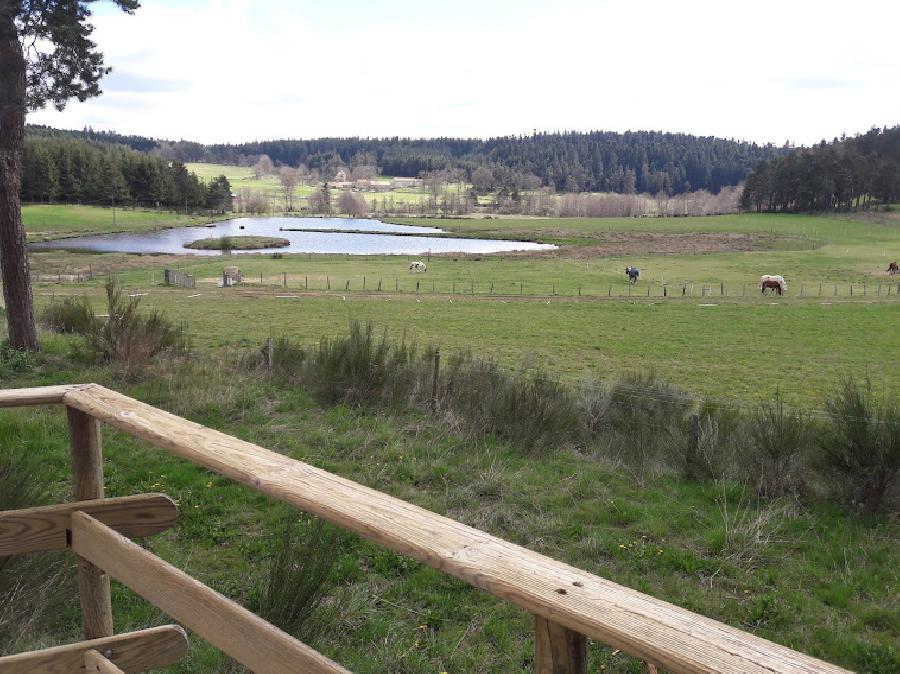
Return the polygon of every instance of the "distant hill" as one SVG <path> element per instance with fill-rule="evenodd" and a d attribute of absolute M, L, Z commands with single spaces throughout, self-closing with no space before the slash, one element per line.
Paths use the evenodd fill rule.
<path fill-rule="evenodd" d="M 787 149 L 707 136 L 645 131 L 619 133 L 602 131 L 541 133 L 485 139 L 436 138 L 432 139 L 388 138 L 325 138 L 309 140 L 286 139 L 232 144 L 205 145 L 190 141 L 173 141 L 87 129 L 76 131 L 29 125 L 26 134 L 33 138 L 62 136 L 98 142 L 119 144 L 172 161 L 251 165 L 262 155 L 268 155 L 276 165 L 305 165 L 326 175 L 340 166 L 373 165 L 384 175 L 418 176 L 434 170 L 463 171 L 468 181 L 479 166 L 490 170 L 499 188 L 541 184 L 566 192 L 599 191 L 626 193 L 641 192 L 675 194 L 701 189 L 718 192 L 721 187 L 738 184 L 758 163 L 785 155 Z"/>

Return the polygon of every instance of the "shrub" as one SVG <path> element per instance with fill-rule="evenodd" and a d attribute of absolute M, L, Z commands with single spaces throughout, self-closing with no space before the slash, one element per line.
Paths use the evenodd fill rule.
<path fill-rule="evenodd" d="M 92 306 L 87 298 L 74 298 L 68 297 L 59 302 L 53 302 L 44 309 L 40 317 L 41 322 L 49 329 L 56 332 L 86 335 L 94 331 L 97 321 Z"/>
<path fill-rule="evenodd" d="M 106 285 L 108 320 L 104 322 L 95 320 L 91 330 L 85 335 L 89 349 L 96 358 L 103 362 L 116 362 L 125 364 L 129 374 L 135 374 L 143 368 L 151 358 L 163 351 L 188 351 L 189 343 L 184 326 L 179 326 L 170 321 L 161 313 L 155 310 L 144 314 L 139 313 L 140 298 L 125 296 L 122 287 L 111 280 Z"/>
<path fill-rule="evenodd" d="M 822 432 L 819 445 L 820 468 L 829 485 L 846 500 L 873 512 L 883 511 L 892 501 L 900 469 L 900 408 L 895 401 L 884 400 L 878 401 L 869 387 L 862 387 L 854 380 L 847 378 L 840 385 L 837 391 L 826 403 L 829 420 Z"/>
<path fill-rule="evenodd" d="M 812 428 L 809 418 L 801 411 L 792 411 L 786 407 L 780 394 L 773 400 L 760 406 L 753 412 L 748 421 L 748 435 L 750 468 L 758 478 L 759 491 L 766 496 L 773 497 L 800 492 L 804 486 L 803 459 L 812 442 Z"/>
<path fill-rule="evenodd" d="M 328 403 L 343 402 L 356 405 L 380 402 L 391 404 L 404 404 L 415 390 L 418 379 L 416 370 L 417 351 L 414 345 L 408 345 L 405 339 L 395 345 L 388 341 L 386 330 L 380 337 L 375 336 L 372 324 L 367 324 L 363 329 L 357 321 L 351 321 L 349 336 L 336 338 L 323 338 L 320 342 L 318 349 L 308 355 L 302 368 L 302 379 L 320 401 Z"/>
<path fill-rule="evenodd" d="M 336 530 L 320 520 L 304 515 L 297 520 L 295 516 L 285 519 L 275 537 L 275 551 L 269 565 L 263 590 L 259 601 L 258 612 L 260 616 L 303 641 L 310 642 L 321 632 L 327 622 L 321 619 L 321 612 L 317 610 L 333 585 L 333 574 L 341 541 Z"/>
<path fill-rule="evenodd" d="M 555 444 L 576 440 L 584 436 L 584 423 L 574 396 L 569 389 L 540 370 L 528 372 L 506 372 L 496 363 L 481 361 L 463 355 L 450 362 L 441 393 L 441 406 L 471 431 L 492 434 L 531 446 Z"/>

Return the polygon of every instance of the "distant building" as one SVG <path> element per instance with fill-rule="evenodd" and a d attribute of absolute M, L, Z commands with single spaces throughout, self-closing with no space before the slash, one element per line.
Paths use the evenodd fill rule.
<path fill-rule="evenodd" d="M 336 181 L 329 182 L 328 185 L 330 188 L 343 189 L 348 189 L 352 187 L 353 183 L 349 181 L 345 180 L 334 180 Z"/>
<path fill-rule="evenodd" d="M 393 186 L 392 181 L 384 180 L 358 179 L 355 183 L 357 190 L 382 192 L 389 191 Z"/>
<path fill-rule="evenodd" d="M 396 189 L 399 188 L 421 188 L 423 185 L 423 180 L 419 178 L 407 177 L 395 177 L 392 181 L 392 188 Z"/>

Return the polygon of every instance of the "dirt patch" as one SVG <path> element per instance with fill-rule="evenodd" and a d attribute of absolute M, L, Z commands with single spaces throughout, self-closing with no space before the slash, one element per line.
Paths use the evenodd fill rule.
<path fill-rule="evenodd" d="M 535 239 L 549 240 L 574 236 L 591 242 L 578 245 L 563 245 L 557 251 L 525 252 L 520 254 L 534 256 L 581 258 L 657 255 L 686 255 L 731 252 L 746 252 L 790 247 L 791 238 L 761 233 L 687 233 L 663 232 L 613 232 L 575 233 L 563 231 L 545 232 Z"/>

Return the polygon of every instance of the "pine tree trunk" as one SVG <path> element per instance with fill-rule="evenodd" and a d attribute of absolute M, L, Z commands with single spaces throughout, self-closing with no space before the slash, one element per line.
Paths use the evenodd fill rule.
<path fill-rule="evenodd" d="M 2 270 L 3 293 L 6 307 L 9 344 L 15 348 L 27 350 L 38 350 L 35 319 L 20 202 L 20 178 L 25 118 L 25 62 L 11 14 L 2 11 L 0 15 L 0 115 L 0 266 Z"/>

